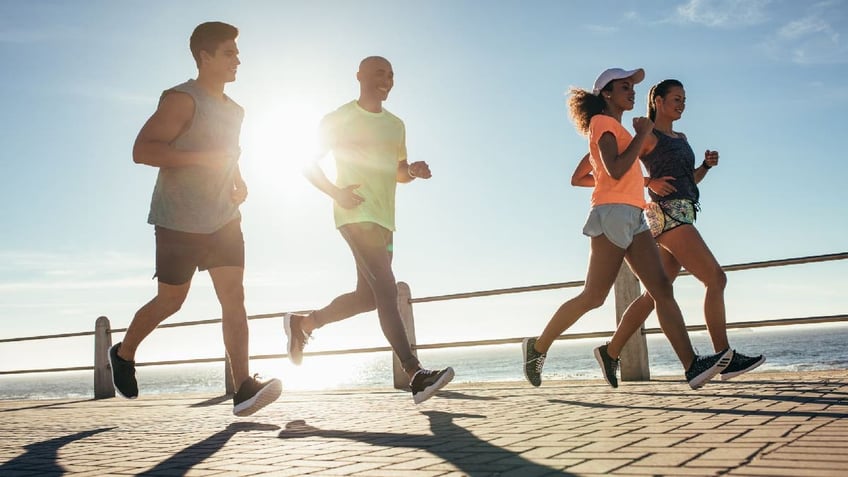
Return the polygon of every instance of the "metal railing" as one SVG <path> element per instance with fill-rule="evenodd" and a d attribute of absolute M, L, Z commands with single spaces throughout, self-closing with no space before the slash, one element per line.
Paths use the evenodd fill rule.
<path fill-rule="evenodd" d="M 582 287 L 584 280 L 565 282 L 485 290 L 412 298 L 408 285 L 402 281 L 398 283 L 398 302 L 410 342 L 416 350 L 452 348 L 520 343 L 523 337 L 416 344 L 412 304 L 425 303 Z M 0 344 L 18 342 L 94 336 L 95 340 L 94 366 L 62 367 L 0 371 L 0 375 L 79 371 L 94 371 L 95 398 L 114 397 L 107 356 L 112 334 L 126 332 L 127 328 L 111 328 L 107 318 L 101 316 L 96 320 L 95 331 L 90 331 L 0 339 Z M 642 333 L 632 338 L 622 352 L 622 380 L 649 379 L 645 335 L 662 333 L 660 328 L 643 328 Z M 793 258 L 743 263 L 721 266 L 725 272 L 768 268 L 843 260 L 848 259 L 847 252 Z M 848 314 L 829 315 L 728 323 L 727 329 L 749 328 L 844 322 L 848 321 Z M 617 322 L 628 304 L 639 295 L 639 284 L 624 265 L 615 285 Z M 173 360 L 136 363 L 136 366 L 153 366 L 223 362 L 228 369 L 226 357 L 210 357 L 205 358 Z M 303 354 L 307 356 L 323 356 L 393 351 L 388 346 L 309 352 Z M 589 332 L 560 335 L 559 340 L 571 340 L 610 337 L 614 331 Z M 173 323 L 160 324 L 157 328 L 175 328 L 222 323 L 219 318 Z M 394 383 L 397 388 L 408 387 L 408 379 L 395 357 L 394 370 Z M 282 318 L 286 312 L 250 315 L 248 320 L 258 320 Z M 275 359 L 286 358 L 286 354 L 251 355 L 249 359 Z M 706 325 L 689 325 L 687 331 L 706 331 Z M 227 392 L 232 393 L 231 379 L 227 379 Z M 626 367 L 627 362 L 634 363 L 630 368 Z M 229 377 L 229 370 L 225 369 L 225 376 Z M 679 275 L 690 275 L 685 270 Z M 302 313 L 310 310 L 296 311 Z"/>

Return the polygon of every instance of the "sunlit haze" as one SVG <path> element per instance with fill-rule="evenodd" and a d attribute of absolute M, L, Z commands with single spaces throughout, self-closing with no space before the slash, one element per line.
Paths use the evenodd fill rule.
<path fill-rule="evenodd" d="M 0 242 L 0 338 L 94 330 L 94 319 L 105 314 L 115 329 L 127 327 L 135 311 L 155 294 L 153 228 L 145 222 L 157 170 L 132 163 L 132 143 L 164 90 L 197 75 L 187 40 L 196 24 L 215 19 L 238 26 L 241 66 L 225 92 L 244 107 L 241 166 L 250 194 L 242 209 L 247 255 L 245 282 L 249 315 L 316 308 L 354 286 L 356 275 L 349 249 L 334 228 L 330 199 L 306 182 L 300 171 L 314 153 L 320 117 L 359 95 L 355 72 L 362 57 L 381 54 L 392 62 L 396 83 L 384 106 L 405 121 L 410 161 L 427 160 L 434 177 L 398 186 L 395 273 L 418 297 L 584 279 L 589 241 L 580 233 L 589 208 L 589 189 L 571 187 L 569 177 L 588 145 L 569 120 L 565 104 L 570 86 L 590 89 L 597 75 L 607 67 L 645 68 L 647 78 L 637 86 L 636 107 L 622 121 L 631 130 L 631 117 L 645 114 L 645 97 L 651 85 L 670 77 L 684 82 L 687 109 L 674 128 L 686 133 L 699 159 L 707 148 L 720 151 L 720 164 L 703 180 L 697 227 L 722 265 L 846 251 L 844 110 L 848 102 L 848 1 L 720 0 L 556 2 L 224 1 L 75 2 L 8 0 L 0 3 L 0 48 L 4 110 L 0 120 L 4 185 Z M 728 273 L 728 321 L 745 321 L 844 313 L 848 304 L 846 261 Z M 577 292 L 571 289 L 414 305 L 418 343 L 528 336 L 539 333 L 559 304 Z M 0 344 L 0 370 L 92 365 L 90 338 Z M 138 350 L 139 361 L 222 356 L 223 346 L 218 325 L 156 332 Z M 318 330 L 310 351 L 387 345 L 374 313 Z M 220 310 L 207 273 L 197 274 L 185 305 L 171 322 L 219 318 Z M 285 339 L 279 318 L 251 323 L 251 354 L 285 353 Z M 688 324 L 703 324 L 703 286 L 686 276 L 674 287 Z M 569 331 L 613 330 L 613 297 Z M 320 386 L 298 373 L 302 387 Z M 321 163 L 334 178 L 331 157 Z"/>

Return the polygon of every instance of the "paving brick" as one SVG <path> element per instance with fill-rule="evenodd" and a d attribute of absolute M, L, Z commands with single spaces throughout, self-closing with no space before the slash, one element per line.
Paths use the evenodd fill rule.
<path fill-rule="evenodd" d="M 446 477 L 476 475 L 521 476 L 594 475 L 745 476 L 842 476 L 848 465 L 848 405 L 841 404 L 848 393 L 848 371 L 796 373 L 759 373 L 757 379 L 738 384 L 713 383 L 694 393 L 681 380 L 664 378 L 648 382 L 628 382 L 613 392 L 603 381 L 555 381 L 534 389 L 522 382 L 451 385 L 449 399 L 436 397 L 423 406 L 412 406 L 406 393 L 383 390 L 285 392 L 278 402 L 248 419 L 238 419 L 231 416 L 231 402 L 218 396 L 178 395 L 143 396 L 137 400 L 0 401 L 0 475 L 152 475 L 209 476 L 221 475 Z"/>

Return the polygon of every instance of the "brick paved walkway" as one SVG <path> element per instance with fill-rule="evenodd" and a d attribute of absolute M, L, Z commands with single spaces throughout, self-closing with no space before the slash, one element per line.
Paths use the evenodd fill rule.
<path fill-rule="evenodd" d="M 660 380 L 644 383 L 624 383 L 614 391 L 600 381 L 547 382 L 538 390 L 522 382 L 473 385 L 453 385 L 428 402 L 416 407 L 407 394 L 388 390 L 339 392 L 285 392 L 279 401 L 252 417 L 240 419 L 232 417 L 230 399 L 208 396 L 158 396 L 129 401 L 120 399 L 72 401 L 0 401 L 0 476 L 33 475 L 273 475 L 431 477 L 439 476 L 646 475 L 695 476 L 848 476 L 848 371 L 795 374 L 753 373 L 728 383 L 714 382 L 694 393 L 682 381 Z"/>

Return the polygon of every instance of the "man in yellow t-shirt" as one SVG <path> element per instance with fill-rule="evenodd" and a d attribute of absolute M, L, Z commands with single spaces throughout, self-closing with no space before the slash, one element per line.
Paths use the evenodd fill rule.
<path fill-rule="evenodd" d="M 397 182 L 408 183 L 417 178 L 428 179 L 432 176 L 429 167 L 425 161 L 408 162 L 405 141 L 405 128 L 401 119 L 381 107 L 395 83 L 392 65 L 385 58 L 373 56 L 362 59 L 356 76 L 360 86 L 360 96 L 324 117 L 320 125 L 321 148 L 318 159 L 332 151 L 336 162 L 337 176 L 335 184 L 330 181 L 315 161 L 304 171 L 310 182 L 333 199 L 335 224 L 352 251 L 357 267 L 357 282 L 355 291 L 338 296 L 327 306 L 308 315 L 286 314 L 284 318 L 288 354 L 293 364 L 300 364 L 304 347 L 314 329 L 368 311 L 377 310 L 382 330 L 409 377 L 415 404 L 423 402 L 453 379 L 454 371 L 449 367 L 442 370 L 427 370 L 422 368 L 410 345 L 398 310 L 396 281 L 392 270 L 393 234 L 395 227 L 395 194 Z"/>

